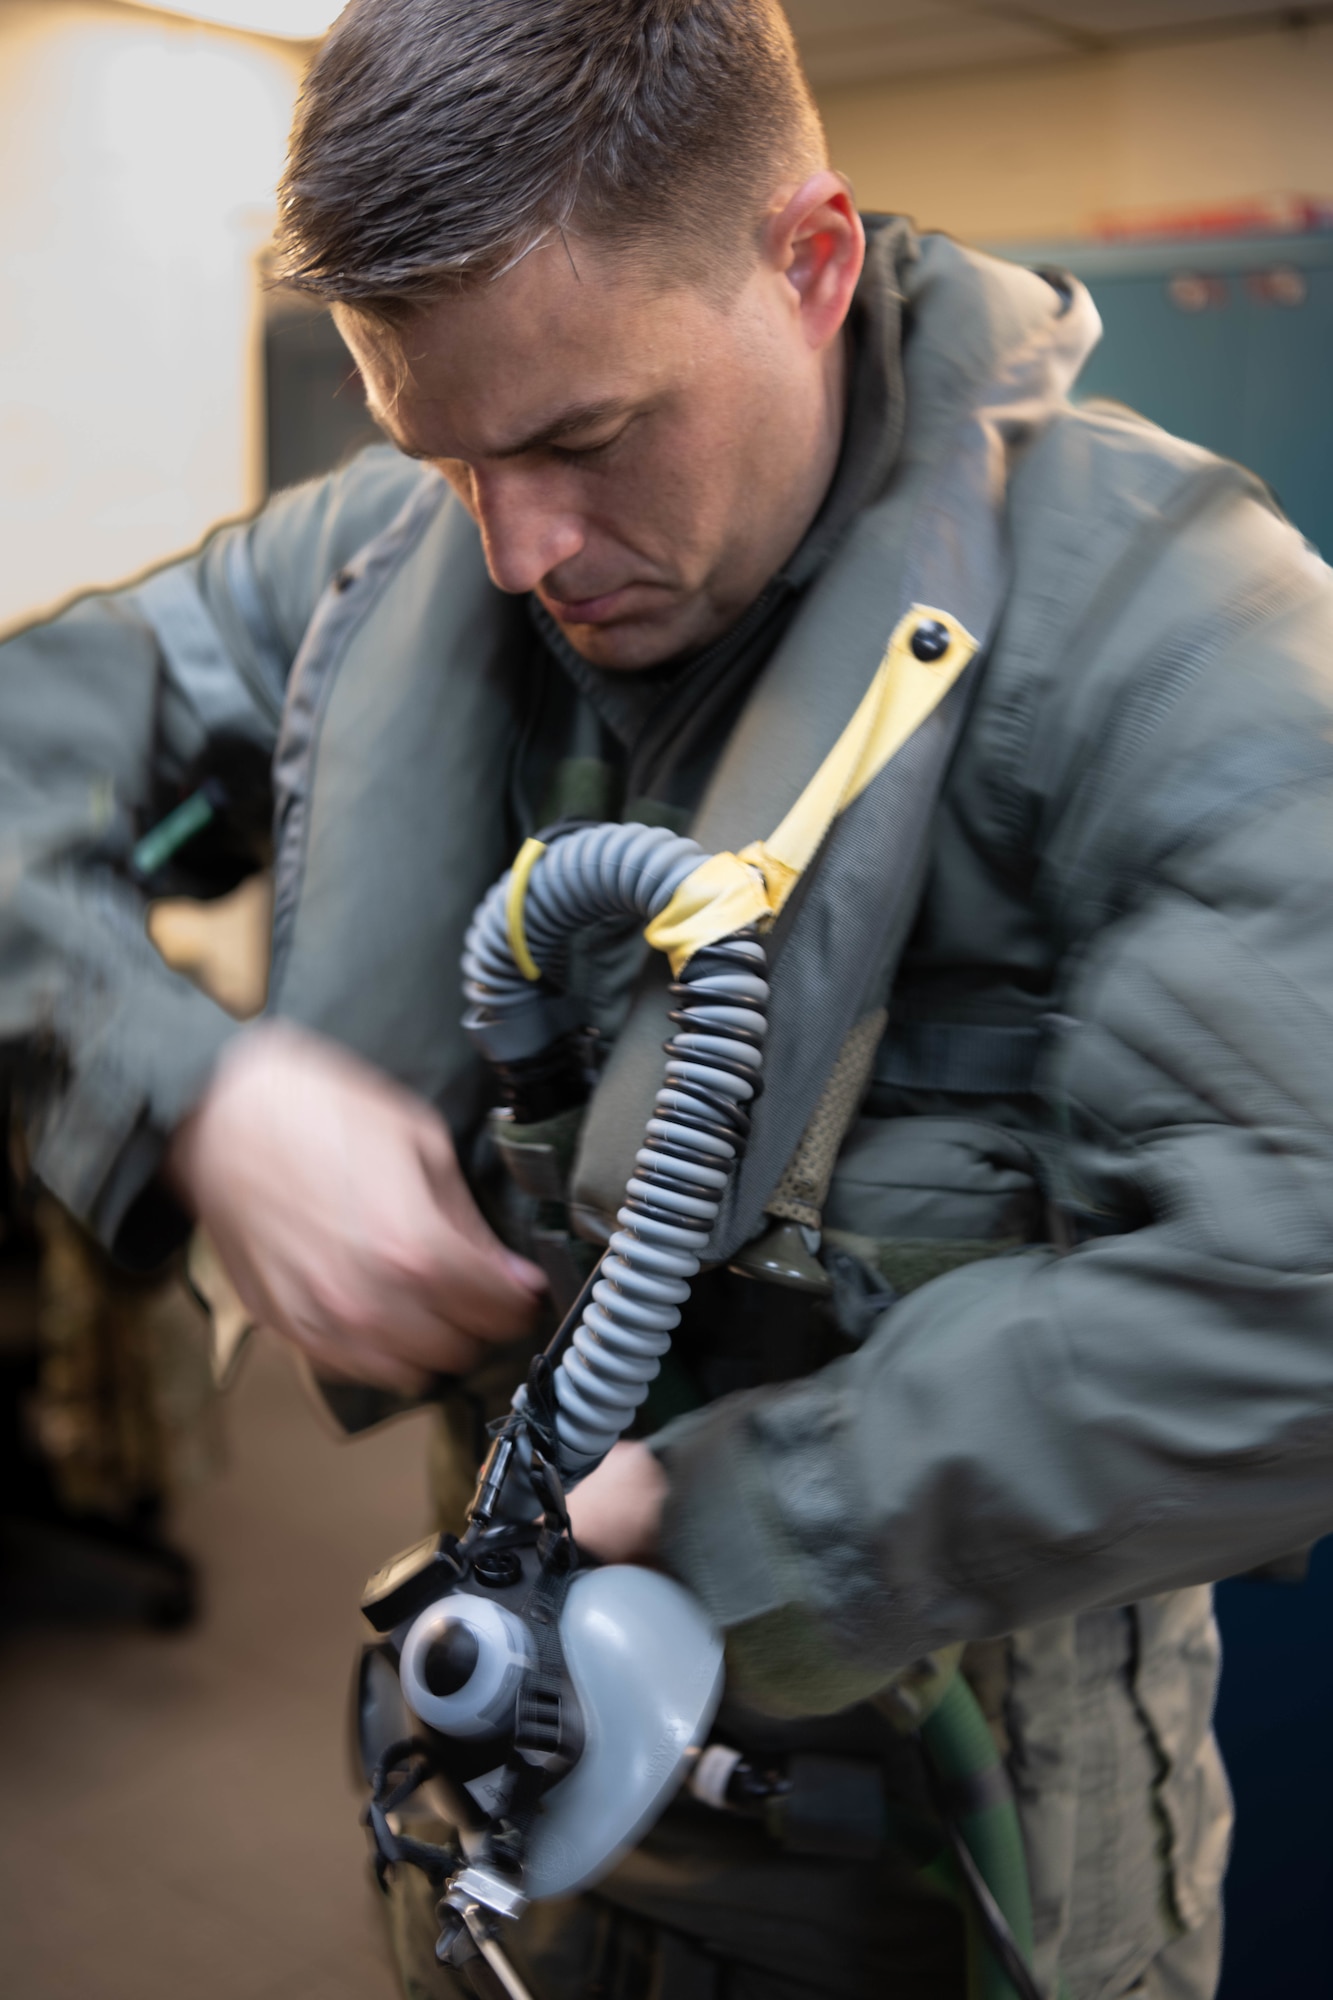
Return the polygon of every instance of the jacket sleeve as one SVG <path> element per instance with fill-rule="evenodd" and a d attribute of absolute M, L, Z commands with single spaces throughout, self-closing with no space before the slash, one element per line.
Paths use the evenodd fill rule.
<path fill-rule="evenodd" d="M 166 968 L 144 935 L 144 897 L 129 863 L 138 837 L 209 779 L 222 803 L 220 822 L 199 845 L 199 862 L 154 884 L 173 893 L 213 893 L 263 862 L 270 812 L 269 774 L 288 674 L 319 595 L 343 563 L 396 512 L 419 471 L 391 452 L 376 450 L 336 476 L 278 497 L 252 523 L 222 528 L 193 556 L 160 569 L 127 588 L 82 598 L 53 619 L 19 632 L 0 647 L 0 1032 L 35 1174 L 102 1240 L 133 1260 L 154 1255 L 173 1219 L 139 1198 L 151 1187 L 168 1136 L 196 1099 L 235 1023 L 208 998 Z"/>
<path fill-rule="evenodd" d="M 1075 1248 L 1038 1246 L 951 1272 L 899 1301 L 855 1354 L 801 1383 L 728 1400 L 678 1422 L 654 1442 L 669 1475 L 665 1554 L 727 1630 L 736 1680 L 756 1703 L 792 1713 L 830 1710 L 867 1696 L 900 1666 L 940 1646 L 1227 1575 L 1310 1540 L 1333 1527 L 1333 582 L 1314 560 L 1282 554 L 1288 582 L 1245 571 L 1246 549 L 1272 533 L 1255 519 L 1237 541 L 1232 575 L 1223 530 L 1203 571 L 1236 615 L 1199 611 L 1189 637 L 1124 615 L 1104 652 L 1135 650 L 1150 724 L 1130 725 L 1125 676 L 1094 660 L 1084 685 L 1083 761 L 1069 755 L 1070 716 L 1047 725 L 1066 734 L 1062 779 L 1044 801 L 1042 898 L 1067 910 L 1059 1030 L 1044 1081 L 1062 1197 L 1084 1219 Z M 1161 602 L 1190 593 L 1189 552 L 1166 565 Z M 1085 703 L 1100 675 L 1119 691 L 1094 728 Z M 1193 662 L 1168 710 L 1164 662 Z"/>

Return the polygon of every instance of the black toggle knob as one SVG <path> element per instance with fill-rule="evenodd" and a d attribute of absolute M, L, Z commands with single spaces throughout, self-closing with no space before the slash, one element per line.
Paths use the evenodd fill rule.
<path fill-rule="evenodd" d="M 927 620 L 918 625 L 911 638 L 911 651 L 917 659 L 926 662 L 934 662 L 943 657 L 949 648 L 951 641 L 947 627 L 938 620 Z"/>
<path fill-rule="evenodd" d="M 478 1582 L 490 1588 L 503 1589 L 511 1587 L 519 1582 L 522 1576 L 522 1562 L 514 1550 L 499 1549 L 478 1555 L 473 1564 L 473 1575 Z"/>
<path fill-rule="evenodd" d="M 479 1656 L 479 1647 L 475 1632 L 466 1624 L 459 1620 L 449 1623 L 444 1632 L 428 1647 L 422 1667 L 422 1676 L 431 1694 L 442 1698 L 458 1693 L 471 1678 Z"/>

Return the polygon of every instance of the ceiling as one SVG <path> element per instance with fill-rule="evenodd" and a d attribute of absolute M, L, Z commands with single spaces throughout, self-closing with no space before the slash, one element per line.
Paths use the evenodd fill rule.
<path fill-rule="evenodd" d="M 1101 52 L 1130 42 L 1333 17 L 1333 0 L 1179 0 L 1003 0 L 783 0 L 815 86 L 866 81 L 893 74 Z M 344 0 L 122 0 L 122 4 L 147 7 L 274 36 L 307 39 L 320 35 L 339 13 Z"/>
<path fill-rule="evenodd" d="M 1093 53 L 1130 42 L 1311 19 L 1329 13 L 1327 4 L 1294 8 L 1290 0 L 1030 0 L 865 0 L 784 0 L 813 83 L 820 85 L 866 81 L 889 74 Z"/>
<path fill-rule="evenodd" d="M 340 12 L 344 0 L 120 0 L 121 3 L 279 39 L 310 41 L 322 36 Z"/>

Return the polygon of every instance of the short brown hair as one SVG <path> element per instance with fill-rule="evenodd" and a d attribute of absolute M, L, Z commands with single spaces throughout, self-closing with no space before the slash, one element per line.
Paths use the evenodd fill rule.
<path fill-rule="evenodd" d="M 352 0 L 312 63 L 300 100 L 281 197 L 283 276 L 296 287 L 392 321 L 453 287 L 495 276 L 557 229 L 651 254 L 685 277 L 718 261 L 719 222 L 730 218 L 753 237 L 778 181 L 824 161 L 823 134 L 778 0 Z"/>

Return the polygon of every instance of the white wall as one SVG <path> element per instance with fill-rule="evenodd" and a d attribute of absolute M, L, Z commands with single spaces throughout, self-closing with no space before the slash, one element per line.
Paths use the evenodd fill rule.
<path fill-rule="evenodd" d="M 215 520 L 251 507 L 260 493 L 262 404 L 258 374 L 256 253 L 268 237 L 299 61 L 296 50 L 87 0 L 0 0 L 0 626 L 90 583 L 116 580 L 197 539 Z"/>
<path fill-rule="evenodd" d="M 850 175 L 863 206 L 908 212 L 924 227 L 941 228 L 976 242 L 1080 236 L 1108 212 L 1172 209 L 1291 194 L 1333 198 L 1333 24 L 1133 48 L 1091 58 L 923 76 L 819 93 L 836 164 Z"/>

